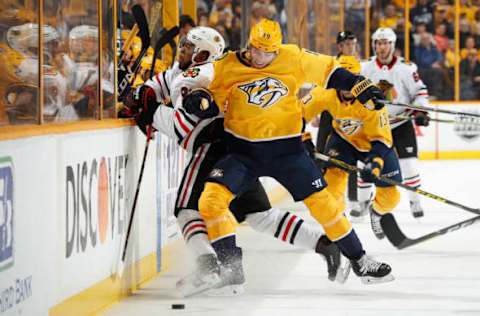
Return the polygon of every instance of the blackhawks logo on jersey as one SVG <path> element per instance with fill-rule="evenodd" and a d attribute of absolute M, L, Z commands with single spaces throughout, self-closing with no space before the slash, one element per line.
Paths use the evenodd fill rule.
<path fill-rule="evenodd" d="M 336 123 L 337 123 L 339 128 L 344 134 L 349 136 L 353 135 L 359 131 L 363 124 L 362 121 L 358 120 L 348 119 L 335 119 Z"/>
<path fill-rule="evenodd" d="M 188 77 L 194 78 L 197 77 L 200 71 L 200 68 L 196 67 L 195 68 L 191 68 L 183 72 L 183 76 L 187 78 Z"/>
<path fill-rule="evenodd" d="M 248 103 L 256 105 L 263 108 L 267 108 L 277 102 L 277 101 L 288 93 L 288 89 L 282 82 L 277 79 L 268 77 L 262 79 L 256 80 L 252 82 L 238 86 L 238 88 L 248 95 Z"/>

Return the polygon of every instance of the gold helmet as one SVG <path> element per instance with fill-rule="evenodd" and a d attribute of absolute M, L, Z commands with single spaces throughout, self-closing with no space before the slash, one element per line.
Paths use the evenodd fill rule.
<path fill-rule="evenodd" d="M 265 19 L 261 19 L 258 23 L 253 26 L 250 32 L 249 41 L 249 45 L 251 45 L 266 52 L 278 52 L 282 41 L 282 35 L 281 31 L 280 26 L 276 21 Z"/>
<path fill-rule="evenodd" d="M 346 69 L 352 73 L 355 74 L 359 74 L 361 70 L 360 62 L 358 60 L 355 56 L 340 55 L 337 59 L 341 67 Z"/>

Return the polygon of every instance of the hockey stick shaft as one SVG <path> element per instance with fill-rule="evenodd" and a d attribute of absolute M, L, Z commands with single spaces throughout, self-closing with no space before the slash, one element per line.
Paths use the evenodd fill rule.
<path fill-rule="evenodd" d="M 129 34 L 122 47 L 121 53 L 120 51 L 119 63 L 121 63 L 124 55 L 130 48 L 133 42 L 135 37 L 138 33 L 139 30 L 138 25 L 139 24 L 135 23 Z"/>
<path fill-rule="evenodd" d="M 137 4 L 132 7 L 132 13 L 134 17 L 139 30 L 138 33 L 140 37 L 141 41 L 141 50 L 132 67 L 131 68 L 126 65 L 122 63 L 118 69 L 118 97 L 120 101 L 128 90 L 127 89 L 134 78 L 134 75 L 140 64 L 142 59 L 150 45 L 150 39 L 147 20 L 144 12 L 141 6 Z"/>
<path fill-rule="evenodd" d="M 405 189 L 427 197 L 446 204 L 457 207 L 475 214 L 480 215 L 480 209 L 475 209 L 461 204 L 439 196 L 432 193 L 427 192 L 418 188 L 411 187 L 402 183 L 396 181 L 382 175 L 379 175 L 378 179 L 388 184 L 401 187 Z M 357 167 L 346 163 L 338 159 L 319 153 L 315 153 L 315 156 L 323 161 L 330 162 L 342 168 L 352 172 L 357 172 L 362 169 Z"/>
<path fill-rule="evenodd" d="M 457 120 L 446 119 L 430 118 L 429 120 L 434 122 L 445 123 L 463 125 L 476 126 L 480 127 L 480 123 L 470 122 L 464 122 Z M 402 120 L 409 120 L 413 121 L 416 119 L 413 117 L 407 116 L 393 115 L 389 115 L 390 119 L 391 118 Z"/>
<path fill-rule="evenodd" d="M 391 102 L 387 100 L 378 100 L 379 103 L 383 103 L 384 105 L 388 105 L 404 107 L 410 109 L 421 111 L 434 112 L 449 114 L 456 115 L 462 115 L 467 116 L 480 117 L 480 114 L 457 111 L 454 111 L 443 109 L 417 105 L 405 104 L 401 103 Z"/>
<path fill-rule="evenodd" d="M 435 231 L 413 239 L 407 237 L 400 229 L 397 222 L 392 214 L 387 214 L 381 217 L 381 224 L 382 228 L 390 242 L 398 249 L 403 249 L 437 237 L 460 229 L 466 227 L 470 226 L 480 221 L 480 216 L 478 216 L 459 222 Z"/>
<path fill-rule="evenodd" d="M 138 199 L 139 194 L 145 166 L 150 140 L 151 140 L 152 126 L 148 126 L 147 131 L 147 137 L 144 150 L 142 163 L 141 166 L 136 189 L 133 202 L 132 207 L 130 214 L 128 225 L 125 241 L 122 252 L 121 261 L 125 263 L 126 254 L 127 250 L 133 223 L 134 216 Z"/>

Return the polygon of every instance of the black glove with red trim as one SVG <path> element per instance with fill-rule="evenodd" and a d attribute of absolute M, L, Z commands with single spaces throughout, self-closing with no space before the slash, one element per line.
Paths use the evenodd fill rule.
<path fill-rule="evenodd" d="M 428 113 L 429 112 L 419 111 L 415 111 L 413 114 L 415 124 L 418 126 L 425 126 L 425 127 L 429 126 L 430 121 L 430 117 Z"/>

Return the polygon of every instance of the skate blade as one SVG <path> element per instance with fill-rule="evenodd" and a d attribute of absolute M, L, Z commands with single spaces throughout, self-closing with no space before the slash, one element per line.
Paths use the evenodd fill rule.
<path fill-rule="evenodd" d="M 243 284 L 237 284 L 233 285 L 229 285 L 219 288 L 210 289 L 206 294 L 207 296 L 218 297 L 229 297 L 242 295 L 245 291 L 244 286 Z"/>
<path fill-rule="evenodd" d="M 203 278 L 202 280 L 196 279 L 191 279 L 187 278 L 179 281 L 176 284 L 176 288 L 179 294 L 184 297 L 188 297 L 200 294 L 204 292 L 214 288 L 220 284 L 222 279 L 217 275 L 213 275 Z"/>
<path fill-rule="evenodd" d="M 383 277 L 378 278 L 369 276 L 360 277 L 363 284 L 367 284 L 368 285 L 373 284 L 377 284 L 391 282 L 395 280 L 394 276 L 390 274 Z"/>
<path fill-rule="evenodd" d="M 351 270 L 351 265 L 349 261 L 347 259 L 345 266 L 338 269 L 337 274 L 335 278 L 335 281 L 341 284 L 344 284 L 348 278 Z"/>

